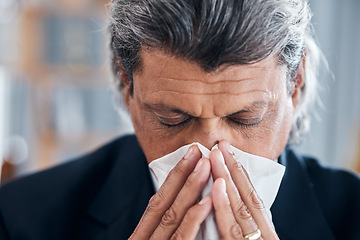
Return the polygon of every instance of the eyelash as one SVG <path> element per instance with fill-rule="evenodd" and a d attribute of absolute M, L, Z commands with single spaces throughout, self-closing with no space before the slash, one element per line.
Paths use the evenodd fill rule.
<path fill-rule="evenodd" d="M 159 121 L 161 125 L 166 126 L 164 127 L 170 128 L 181 127 L 187 124 L 191 119 L 192 118 L 187 118 L 187 119 L 177 124 L 167 124 L 161 121 Z"/>
<path fill-rule="evenodd" d="M 235 125 L 239 126 L 244 129 L 248 129 L 252 127 L 260 124 L 261 122 L 261 120 L 257 121 L 254 123 L 248 124 L 242 123 L 236 120 L 229 118 L 228 119 L 231 124 L 235 124 Z M 167 128 L 171 128 L 182 127 L 188 123 L 189 121 L 190 123 L 191 118 L 189 118 L 177 124 L 167 124 L 163 122 L 159 121 L 161 122 L 159 123 Z"/>
<path fill-rule="evenodd" d="M 239 126 L 244 129 L 248 129 L 252 127 L 260 124 L 261 122 L 261 120 L 259 120 L 255 122 L 250 124 L 246 124 L 230 118 L 227 119 L 229 120 L 231 124 L 235 124 L 235 125 Z"/>

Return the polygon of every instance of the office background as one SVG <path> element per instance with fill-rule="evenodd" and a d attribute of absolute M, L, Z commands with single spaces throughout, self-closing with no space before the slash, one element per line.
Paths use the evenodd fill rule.
<path fill-rule="evenodd" d="M 106 32 L 107 0 L 0 0 L 0 160 L 3 164 L 2 175 L 3 183 L 14 177 L 50 167 L 72 159 L 93 150 L 119 135 L 133 131 L 125 112 L 115 110 L 110 87 L 111 75 L 109 71 Z M 312 118 L 312 129 L 301 145 L 297 147 L 298 151 L 318 157 L 325 164 L 360 171 L 360 16 L 360 0 L 310 0 L 310 5 L 314 13 L 313 22 L 316 32 L 317 39 L 327 59 L 330 72 L 323 68 L 320 72 L 320 101 Z"/>

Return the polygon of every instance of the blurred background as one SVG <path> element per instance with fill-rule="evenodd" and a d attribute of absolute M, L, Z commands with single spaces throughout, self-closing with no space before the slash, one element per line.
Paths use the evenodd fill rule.
<path fill-rule="evenodd" d="M 119 135 L 131 132 L 132 128 L 126 113 L 115 111 L 110 87 L 111 75 L 109 71 L 109 62 L 106 32 L 107 0 L 0 0 L 0 148 L 1 184 L 19 176 L 50 167 L 72 159 L 93 150 Z M 300 152 L 318 157 L 325 164 L 360 172 L 360 49 L 359 45 L 360 41 L 360 0 L 311 0 L 310 4 L 314 13 L 313 22 L 317 35 L 317 39 L 328 61 L 332 74 L 324 68 L 320 71 L 321 103 L 317 106 L 312 123 L 312 130 L 301 145 L 297 147 Z"/>

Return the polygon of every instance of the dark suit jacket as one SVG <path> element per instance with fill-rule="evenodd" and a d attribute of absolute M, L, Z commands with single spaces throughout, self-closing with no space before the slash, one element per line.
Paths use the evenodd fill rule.
<path fill-rule="evenodd" d="M 145 157 L 134 136 L 128 136 L 116 140 L 103 147 L 91 154 L 76 160 L 46 171 L 22 178 L 4 186 L 0 191 L 0 239 L 53 240 L 75 239 L 100 240 L 113 240 L 126 239 L 131 235 L 148 203 L 149 198 L 154 194 L 154 190 Z M 315 159 L 300 157 L 290 150 L 284 150 L 279 161 L 287 167 L 278 195 L 271 209 L 275 227 L 280 239 L 312 239 L 320 240 L 343 239 L 347 240 L 360 239 L 360 181 L 358 177 L 347 172 L 322 167 Z"/>

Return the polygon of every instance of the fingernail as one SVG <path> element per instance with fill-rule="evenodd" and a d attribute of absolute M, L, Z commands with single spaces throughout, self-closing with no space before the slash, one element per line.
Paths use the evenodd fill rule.
<path fill-rule="evenodd" d="M 229 142 L 227 140 L 225 143 L 226 150 L 232 155 L 234 155 L 233 151 L 232 150 Z"/>
<path fill-rule="evenodd" d="M 199 205 L 203 205 L 209 201 L 209 197 L 204 197 L 199 203 Z"/>
<path fill-rule="evenodd" d="M 192 147 L 191 147 L 187 150 L 186 154 L 185 154 L 183 159 L 185 160 L 190 158 L 193 154 L 193 152 L 194 152 Z"/>
<path fill-rule="evenodd" d="M 222 178 L 220 178 L 221 184 L 220 182 L 221 186 L 221 190 L 225 193 L 226 193 L 226 183 L 224 179 Z"/>
<path fill-rule="evenodd" d="M 200 159 L 195 168 L 194 171 L 195 172 L 199 171 L 203 163 L 203 161 L 204 160 Z"/>
<path fill-rule="evenodd" d="M 225 164 L 224 158 L 220 150 L 218 150 L 217 153 L 218 156 L 217 156 L 221 163 Z"/>

